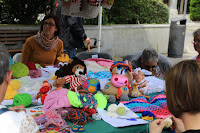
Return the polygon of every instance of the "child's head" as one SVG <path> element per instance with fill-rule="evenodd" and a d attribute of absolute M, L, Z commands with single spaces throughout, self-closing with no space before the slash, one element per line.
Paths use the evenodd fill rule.
<path fill-rule="evenodd" d="M 197 29 L 197 30 L 193 32 L 193 42 L 194 48 L 200 55 L 200 29 Z"/>
<path fill-rule="evenodd" d="M 173 115 L 177 117 L 181 117 L 184 112 L 188 112 L 193 114 L 200 112 L 200 105 L 199 107 L 200 99 L 200 62 L 195 60 L 188 60 L 180 62 L 173 67 L 167 72 L 165 74 L 166 87 L 167 105 L 169 110 Z"/>
<path fill-rule="evenodd" d="M 9 85 L 12 74 L 12 71 L 9 71 L 9 64 L 10 66 L 9 62 L 10 60 L 9 55 L 6 49 L 2 47 L 0 47 L 0 103 L 3 100 L 7 89 L 8 84 Z"/>

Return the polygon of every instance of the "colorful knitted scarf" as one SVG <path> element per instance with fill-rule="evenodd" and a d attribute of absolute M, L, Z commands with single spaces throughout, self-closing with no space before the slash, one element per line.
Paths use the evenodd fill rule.
<path fill-rule="evenodd" d="M 135 98 L 129 101 L 121 101 L 123 104 L 134 112 L 138 112 L 142 113 L 144 111 L 149 111 L 153 113 L 157 118 L 165 118 L 169 116 L 171 116 L 171 114 L 168 109 L 167 106 L 166 99 L 166 95 L 162 94 L 157 94 L 159 95 L 156 95 L 152 97 L 147 101 L 148 100 L 144 97 L 141 97 Z"/>

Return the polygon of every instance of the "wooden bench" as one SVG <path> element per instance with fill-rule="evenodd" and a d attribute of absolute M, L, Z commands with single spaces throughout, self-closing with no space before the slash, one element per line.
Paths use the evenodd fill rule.
<path fill-rule="evenodd" d="M 22 51 L 22 47 L 27 38 L 31 36 L 36 34 L 38 30 L 1 30 L 0 33 L 0 44 L 1 44 L 5 45 L 8 49 L 8 51 L 12 53 L 12 52 L 17 53 L 15 52 L 20 52 Z"/>

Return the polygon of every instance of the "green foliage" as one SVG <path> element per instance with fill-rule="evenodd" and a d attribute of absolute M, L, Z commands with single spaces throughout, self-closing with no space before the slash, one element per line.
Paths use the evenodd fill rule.
<path fill-rule="evenodd" d="M 167 5 L 165 4 L 160 0 L 115 0 L 115 1 L 112 8 L 109 10 L 104 9 L 103 22 L 103 24 L 142 24 L 146 23 L 150 24 L 155 23 L 157 24 L 168 23 L 169 15 L 169 10 Z M 88 21 L 84 21 L 87 22 L 89 22 L 85 24 L 97 24 L 97 20 L 95 18 L 93 22 L 93 23 L 88 23 L 92 20 Z"/>
<path fill-rule="evenodd" d="M 200 20 L 200 0 L 191 0 L 190 3 L 190 19 L 194 21 L 196 21 Z"/>
<path fill-rule="evenodd" d="M 47 11 L 48 9 L 49 4 L 49 0 L 13 0 L 2 0 L 2 2 L 0 6 L 0 14 L 1 18 L 0 18 L 1 23 L 5 23 L 12 24 L 16 23 L 23 24 L 34 24 L 37 19 L 37 17 L 38 13 L 42 13 Z M 19 21 L 18 22 L 14 21 L 14 19 Z"/>

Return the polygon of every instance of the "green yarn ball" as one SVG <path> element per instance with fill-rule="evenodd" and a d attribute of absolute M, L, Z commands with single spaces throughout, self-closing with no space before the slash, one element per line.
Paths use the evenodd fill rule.
<path fill-rule="evenodd" d="M 125 107 L 120 107 L 117 109 L 117 113 L 122 116 L 126 114 L 126 110 Z"/>
<path fill-rule="evenodd" d="M 18 94 L 14 96 L 13 100 L 13 104 L 14 106 L 18 106 L 22 104 L 26 107 L 30 105 L 32 103 L 32 99 L 30 95 L 26 93 L 21 93 L 23 94 Z"/>
<path fill-rule="evenodd" d="M 12 76 L 16 78 L 20 78 L 26 76 L 30 75 L 29 74 L 29 70 L 27 66 L 25 64 L 21 63 L 17 62 L 19 63 L 13 63 L 15 64 L 11 65 L 10 70 L 13 70 Z"/>

